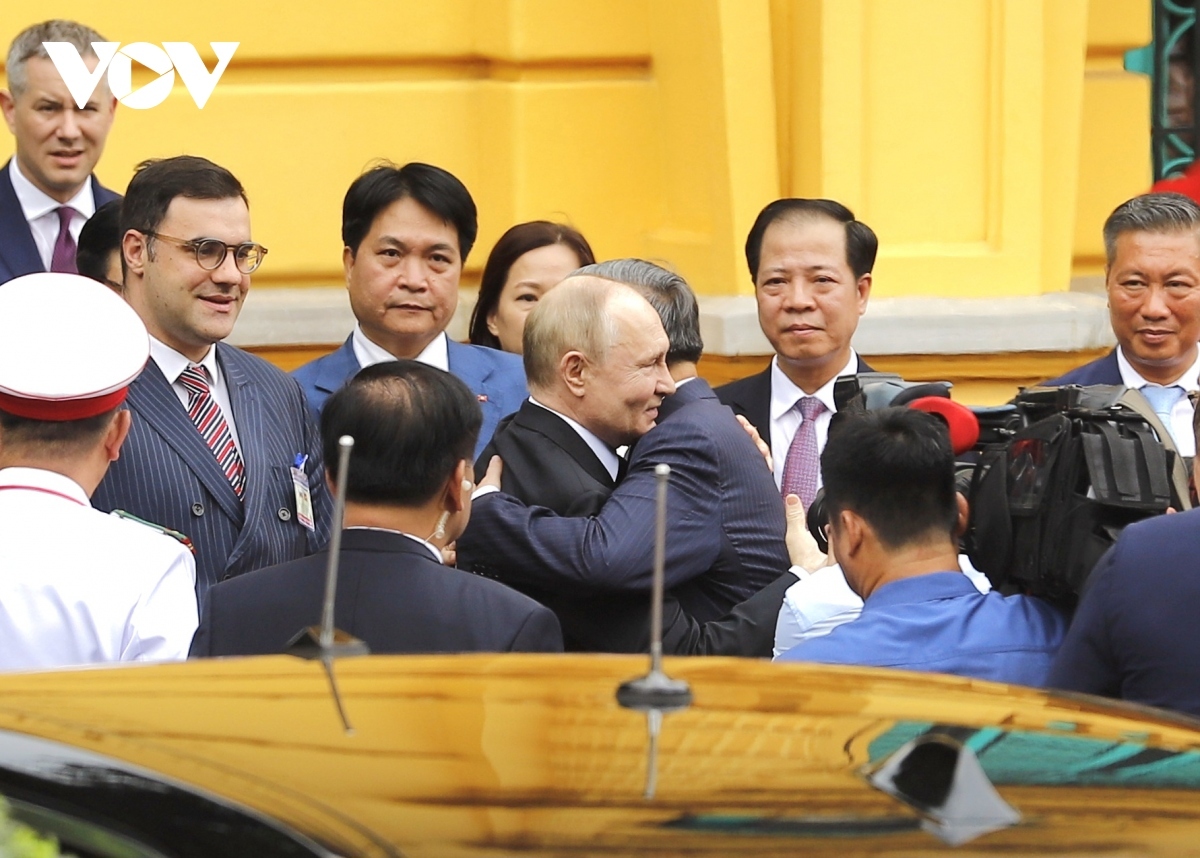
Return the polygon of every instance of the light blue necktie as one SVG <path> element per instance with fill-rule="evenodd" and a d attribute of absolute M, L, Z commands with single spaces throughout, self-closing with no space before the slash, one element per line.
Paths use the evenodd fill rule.
<path fill-rule="evenodd" d="M 1171 413 L 1176 403 L 1184 396 L 1185 392 L 1179 385 L 1165 386 L 1146 385 L 1140 388 L 1140 392 L 1149 403 L 1166 428 L 1171 431 Z"/>

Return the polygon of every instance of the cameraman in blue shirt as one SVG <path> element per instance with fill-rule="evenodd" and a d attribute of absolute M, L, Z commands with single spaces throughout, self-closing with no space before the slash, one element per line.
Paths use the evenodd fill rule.
<path fill-rule="evenodd" d="M 865 600 L 861 616 L 824 636 L 806 641 L 781 654 L 779 660 L 865 665 L 954 674 L 1030 686 L 1044 686 L 1049 668 L 1066 630 L 1066 619 L 1057 609 L 1035 597 L 981 594 L 958 567 L 958 540 L 967 522 L 967 503 L 954 487 L 954 457 L 946 425 L 929 414 L 903 407 L 839 415 L 820 459 L 829 515 L 829 542 L 851 588 Z"/>

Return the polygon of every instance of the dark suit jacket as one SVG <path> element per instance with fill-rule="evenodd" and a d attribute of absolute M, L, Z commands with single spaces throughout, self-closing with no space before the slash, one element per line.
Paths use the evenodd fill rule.
<path fill-rule="evenodd" d="M 127 441 L 91 500 L 101 510 L 123 509 L 139 517 L 187 534 L 196 547 L 197 596 L 202 609 L 208 589 L 223 579 L 304 556 L 318 550 L 328 539 L 332 506 L 325 483 L 321 445 L 298 383 L 264 360 L 219 342 L 216 353 L 229 389 L 247 481 L 244 501 L 239 499 L 175 393 L 153 359 L 130 387 L 126 405 L 133 413 L 133 426 Z M 297 454 L 308 455 L 307 470 L 317 526 L 311 533 L 297 519 L 291 469 Z"/>
<path fill-rule="evenodd" d="M 1069 371 L 1061 377 L 1043 382 L 1040 386 L 1054 387 L 1074 384 L 1082 386 L 1097 385 L 1124 385 L 1120 372 L 1115 348 L 1104 356 Z"/>
<path fill-rule="evenodd" d="M 705 381 L 698 378 L 681 387 L 660 409 L 660 424 L 635 445 L 628 474 L 595 518 L 563 518 L 544 508 L 527 506 L 501 491 L 477 500 L 467 532 L 459 541 L 459 552 L 506 571 L 507 581 L 559 591 L 574 588 L 643 592 L 651 588 L 656 494 L 654 468 L 661 462 L 672 467 L 666 565 L 667 585 L 688 615 L 701 623 L 720 618 L 741 602 L 775 581 L 790 566 L 784 542 L 785 522 L 782 501 L 758 451 L 727 409 L 721 406 Z"/>
<path fill-rule="evenodd" d="M 365 641 L 373 653 L 493 651 L 562 651 L 557 619 L 548 609 L 499 583 L 442 565 L 418 542 L 399 533 L 352 529 L 343 532 L 335 612 L 335 626 Z M 191 647 L 191 656 L 207 656 L 280 653 L 301 628 L 320 623 L 329 552 L 324 552 L 252 573 L 214 586 Z"/>
<path fill-rule="evenodd" d="M 16 277 L 45 270 L 30 228 L 22 210 L 9 176 L 11 158 L 0 177 L 0 284 Z M 96 208 L 116 198 L 121 195 L 103 187 L 93 175 L 91 181 Z"/>
<path fill-rule="evenodd" d="M 1195 621 L 1200 604 L 1200 509 L 1153 518 L 1130 525 L 1095 567 L 1063 643 L 1053 663 L 1048 682 L 1049 687 L 1117 697 L 1139 703 L 1168 708 L 1200 716 L 1200 628 Z"/>
<path fill-rule="evenodd" d="M 475 451 L 477 457 L 491 438 L 500 419 L 516 411 L 528 394 L 522 360 L 519 356 L 484 347 L 459 343 L 447 338 L 449 371 L 463 381 L 477 397 L 483 413 L 483 421 Z M 354 376 L 361 368 L 354 353 L 351 336 L 334 352 L 300 367 L 292 373 L 302 387 L 314 417 L 318 415 L 326 399 Z"/>
<path fill-rule="evenodd" d="M 770 446 L 771 440 L 770 415 L 772 366 L 769 364 L 765 370 L 757 374 L 727 384 L 717 388 L 715 392 L 718 399 L 733 410 L 735 414 L 744 416 L 757 430 L 761 438 Z M 857 372 L 862 373 L 875 371 L 859 356 Z M 781 452 L 772 450 L 777 461 Z"/>
<path fill-rule="evenodd" d="M 583 439 L 557 415 L 527 400 L 516 414 L 502 420 L 492 441 L 477 461 L 476 476 L 481 480 L 492 455 L 499 455 L 504 463 L 502 490 L 530 506 L 542 506 L 567 517 L 597 515 L 615 487 L 608 472 Z M 798 579 L 786 571 L 780 579 L 739 605 L 723 619 L 701 624 L 688 615 L 670 590 L 663 595 L 663 644 L 666 654 L 696 654 L 769 657 L 772 653 L 775 629 L 785 590 Z M 617 594 L 570 585 L 561 590 L 530 587 L 517 588 L 554 610 L 562 627 L 568 651 L 645 652 L 649 649 L 649 594 Z M 459 565 L 464 568 L 471 562 L 475 571 L 506 581 L 505 570 L 491 567 L 486 545 L 475 545 L 468 535 L 459 541 Z"/>

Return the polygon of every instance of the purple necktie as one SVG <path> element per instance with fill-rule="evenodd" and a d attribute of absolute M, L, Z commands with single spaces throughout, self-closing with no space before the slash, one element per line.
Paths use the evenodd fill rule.
<path fill-rule="evenodd" d="M 76 242 L 70 231 L 71 221 L 76 212 L 72 207 L 63 206 L 56 209 L 60 223 L 58 236 L 53 249 L 50 272 L 77 273 L 76 258 Z"/>
<path fill-rule="evenodd" d="M 801 500 L 806 510 L 811 506 L 818 489 L 820 464 L 816 431 L 816 418 L 826 410 L 824 403 L 818 397 L 802 397 L 795 406 L 802 416 L 802 421 L 795 434 L 787 453 L 781 484 L 782 495 L 796 494 Z"/>

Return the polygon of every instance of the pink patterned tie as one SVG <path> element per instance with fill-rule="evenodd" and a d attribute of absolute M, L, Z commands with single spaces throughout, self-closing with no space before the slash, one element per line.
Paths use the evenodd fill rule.
<path fill-rule="evenodd" d="M 188 413 L 201 435 L 213 453 L 238 497 L 243 498 L 245 487 L 244 464 L 219 405 L 211 393 L 206 369 L 198 365 L 190 364 L 178 378 L 189 394 Z"/>
<path fill-rule="evenodd" d="M 787 453 L 781 484 L 782 495 L 796 494 L 801 500 L 806 510 L 810 507 L 817 492 L 820 465 L 816 431 L 816 418 L 826 410 L 824 403 L 818 397 L 802 397 L 795 406 L 800 412 L 802 421 L 795 434 Z"/>
<path fill-rule="evenodd" d="M 77 273 L 76 258 L 77 244 L 70 231 L 71 221 L 76 212 L 72 207 L 63 206 L 56 209 L 60 223 L 59 232 L 53 249 L 50 272 Z"/>

